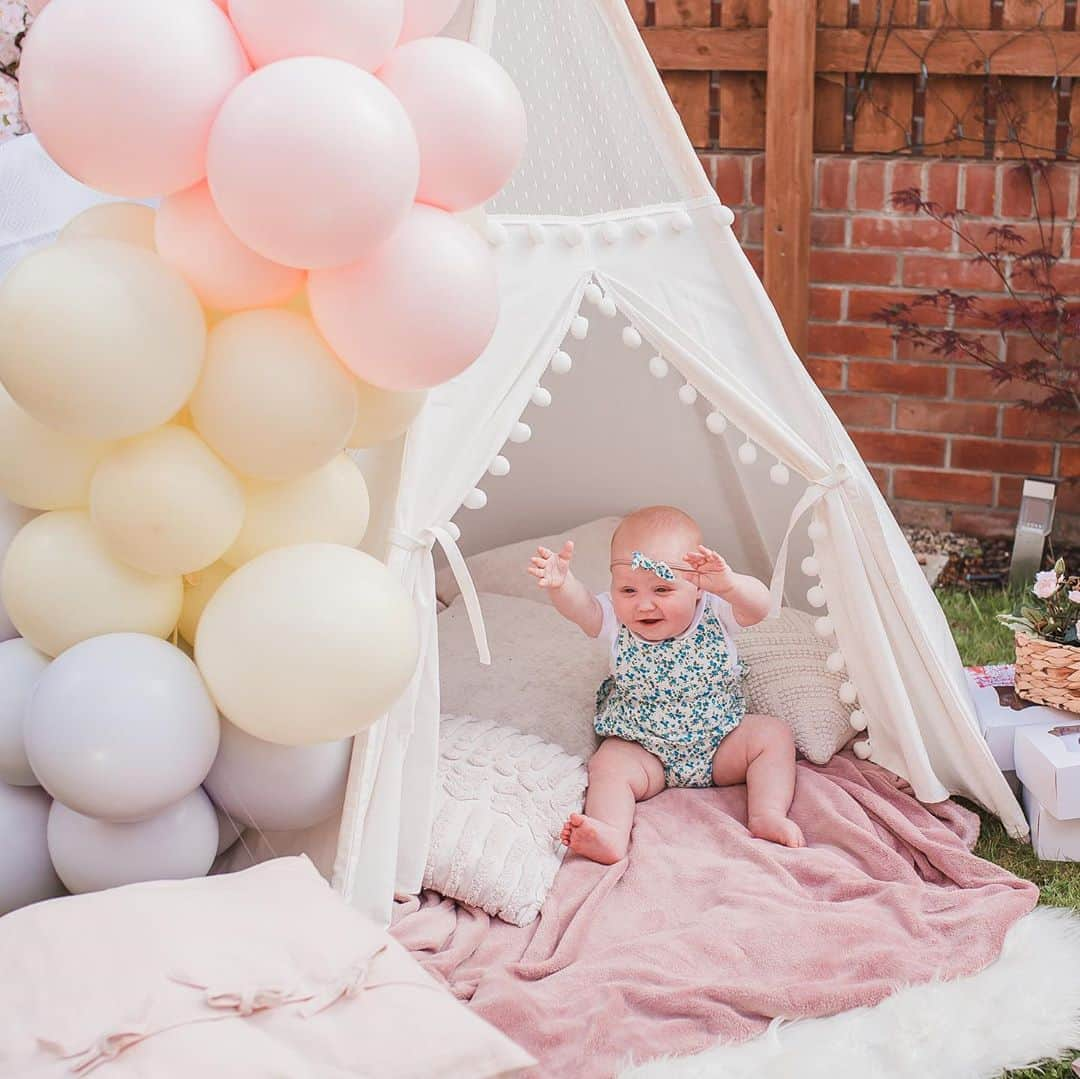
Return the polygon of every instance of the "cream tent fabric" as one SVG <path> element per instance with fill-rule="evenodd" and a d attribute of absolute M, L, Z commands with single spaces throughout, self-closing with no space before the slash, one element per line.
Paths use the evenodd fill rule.
<path fill-rule="evenodd" d="M 907 779 L 923 801 L 964 794 L 997 813 L 1014 836 L 1028 831 L 1023 815 L 979 733 L 958 656 L 939 606 L 858 453 L 786 340 L 774 309 L 728 226 L 732 216 L 715 198 L 622 0 L 467 0 L 452 28 L 490 51 L 508 70 L 525 98 L 531 131 L 525 161 L 480 222 L 497 262 L 503 306 L 489 349 L 466 373 L 433 392 L 405 442 L 360 456 L 378 507 L 364 547 L 383 556 L 414 597 L 421 628 L 421 660 L 411 685 L 390 712 L 356 742 L 333 870 L 334 884 L 352 903 L 385 922 L 395 894 L 419 890 L 426 858 L 436 766 L 439 685 L 434 558 L 446 554 L 467 598 L 474 596 L 455 536 L 466 552 L 557 530 L 654 500 L 675 502 L 699 516 L 709 540 L 742 569 L 773 579 L 775 598 L 809 610 L 819 597 L 801 571 L 811 521 L 820 537 L 812 544 L 829 615 L 867 726 L 860 752 Z M 0 147 L 0 273 L 97 197 L 59 172 L 29 136 Z M 618 308 L 612 319 L 584 298 L 589 284 L 598 284 Z M 564 379 L 547 369 L 559 347 L 572 354 L 575 368 Z M 498 453 L 511 459 L 511 475 L 495 480 L 486 471 Z M 463 502 L 478 485 L 489 496 L 486 510 L 460 509 Z M 661 356 L 673 373 L 658 381 L 646 369 L 650 357 Z M 472 605 L 479 656 L 488 649 L 480 608 Z M 549 409 L 532 401 L 540 379 L 556 398 Z M 722 435 L 705 426 L 710 410 L 729 421 Z M 590 323 L 583 341 L 566 334 L 582 316 Z M 624 343 L 624 328 L 644 339 L 636 350 Z"/>

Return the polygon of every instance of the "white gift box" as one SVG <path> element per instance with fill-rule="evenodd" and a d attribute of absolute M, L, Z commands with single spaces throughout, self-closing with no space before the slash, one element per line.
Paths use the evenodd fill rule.
<path fill-rule="evenodd" d="M 1033 792 L 1024 786 L 1022 793 L 1023 806 L 1031 829 L 1031 842 L 1037 857 L 1044 860 L 1065 861 L 1080 861 L 1080 819 L 1060 820 L 1048 811 L 1039 801 Z"/>
<path fill-rule="evenodd" d="M 1014 748 L 1015 767 L 1019 779 L 1044 808 L 1059 821 L 1070 821 L 1080 816 L 1080 722 L 1075 722 L 1078 717 L 1059 712 L 1065 720 L 1016 729 Z"/>
<path fill-rule="evenodd" d="M 1014 737 L 1018 729 L 1033 725 L 1052 725 L 1069 721 L 1069 713 L 1054 708 L 1037 705 L 1026 705 L 1018 710 L 1012 708 L 1009 703 L 1002 703 L 1002 696 L 1011 701 L 1014 697 L 1010 687 L 1002 687 L 1002 693 L 994 686 L 978 687 L 968 671 L 970 690 L 980 728 L 998 765 L 1007 776 L 1016 770 L 1014 755 Z"/>

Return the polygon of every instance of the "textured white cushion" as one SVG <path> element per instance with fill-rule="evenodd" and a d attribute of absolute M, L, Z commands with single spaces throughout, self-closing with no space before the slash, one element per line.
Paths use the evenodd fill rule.
<path fill-rule="evenodd" d="M 466 561 L 478 591 L 518 597 L 546 603 L 546 599 L 533 577 L 527 573 L 527 566 L 537 546 L 542 545 L 554 550 L 560 549 L 568 538 L 575 541 L 575 552 L 572 564 L 573 573 L 594 593 L 607 591 L 610 585 L 610 540 L 621 518 L 617 516 L 609 516 L 578 526 L 562 533 L 524 540 L 470 556 Z M 449 605 L 460 592 L 450 568 L 444 568 L 436 576 L 436 593 L 438 600 Z"/>
<path fill-rule="evenodd" d="M 542 595 L 543 603 L 509 596 L 484 593 L 479 596 L 492 654 L 491 666 L 480 665 L 464 604 L 460 597 L 438 617 L 441 697 L 441 711 L 453 714 L 469 714 L 533 733 L 580 757 L 588 758 L 600 743 L 593 729 L 596 692 L 609 670 L 609 649 L 561 616 Z"/>
<path fill-rule="evenodd" d="M 587 778 L 582 760 L 533 735 L 475 717 L 444 715 L 441 722 L 437 793 L 431 843 L 423 885 L 517 926 L 529 925 L 538 915 L 566 850 L 558 835 L 571 812 L 581 811 Z"/>
<path fill-rule="evenodd" d="M 825 659 L 835 648 L 834 640 L 819 638 L 814 631 L 814 617 L 798 610 L 785 607 L 776 619 L 768 619 L 736 634 L 738 652 L 750 669 L 744 684 L 749 712 L 772 714 L 785 721 L 792 729 L 797 749 L 813 763 L 824 764 L 856 734 L 848 721 L 853 708 L 839 701 L 838 690 L 846 675 L 826 671 Z"/>

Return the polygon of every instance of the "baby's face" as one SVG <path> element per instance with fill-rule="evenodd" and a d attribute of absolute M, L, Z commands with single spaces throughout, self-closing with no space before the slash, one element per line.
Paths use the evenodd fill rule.
<path fill-rule="evenodd" d="M 673 569 L 676 578 L 673 582 L 661 578 L 651 569 L 633 569 L 627 564 L 613 564 L 612 570 L 611 592 L 613 608 L 619 621 L 639 636 L 650 641 L 658 641 L 676 636 L 685 631 L 693 621 L 700 592 L 694 576 Z M 635 549 L 654 561 L 666 561 L 671 567 L 684 563 L 685 547 L 678 549 L 678 542 L 665 542 L 659 537 L 640 537 L 641 546 L 626 550 L 613 551 L 612 563 L 629 562 Z"/>

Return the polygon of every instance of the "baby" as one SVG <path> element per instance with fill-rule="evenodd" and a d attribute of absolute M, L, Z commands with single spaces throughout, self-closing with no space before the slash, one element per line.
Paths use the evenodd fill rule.
<path fill-rule="evenodd" d="M 636 802 L 653 797 L 667 786 L 694 787 L 747 783 L 748 828 L 754 836 L 797 848 L 806 844 L 799 826 L 787 817 L 795 786 L 795 748 L 789 727 L 773 716 L 748 714 L 740 683 L 744 670 L 737 657 L 733 637 L 736 627 L 753 625 L 766 616 L 771 601 L 766 585 L 752 577 L 734 573 L 721 556 L 702 545 L 702 531 L 691 517 L 674 507 L 654 505 L 623 518 L 611 541 L 611 592 L 593 596 L 570 570 L 574 544 L 569 540 L 558 554 L 540 546 L 528 569 L 560 613 L 592 637 L 600 637 L 611 645 L 611 674 L 599 688 L 594 728 L 605 739 L 588 763 L 589 782 L 583 814 L 571 814 L 561 838 L 574 851 L 599 863 L 611 864 L 626 857 Z"/>

